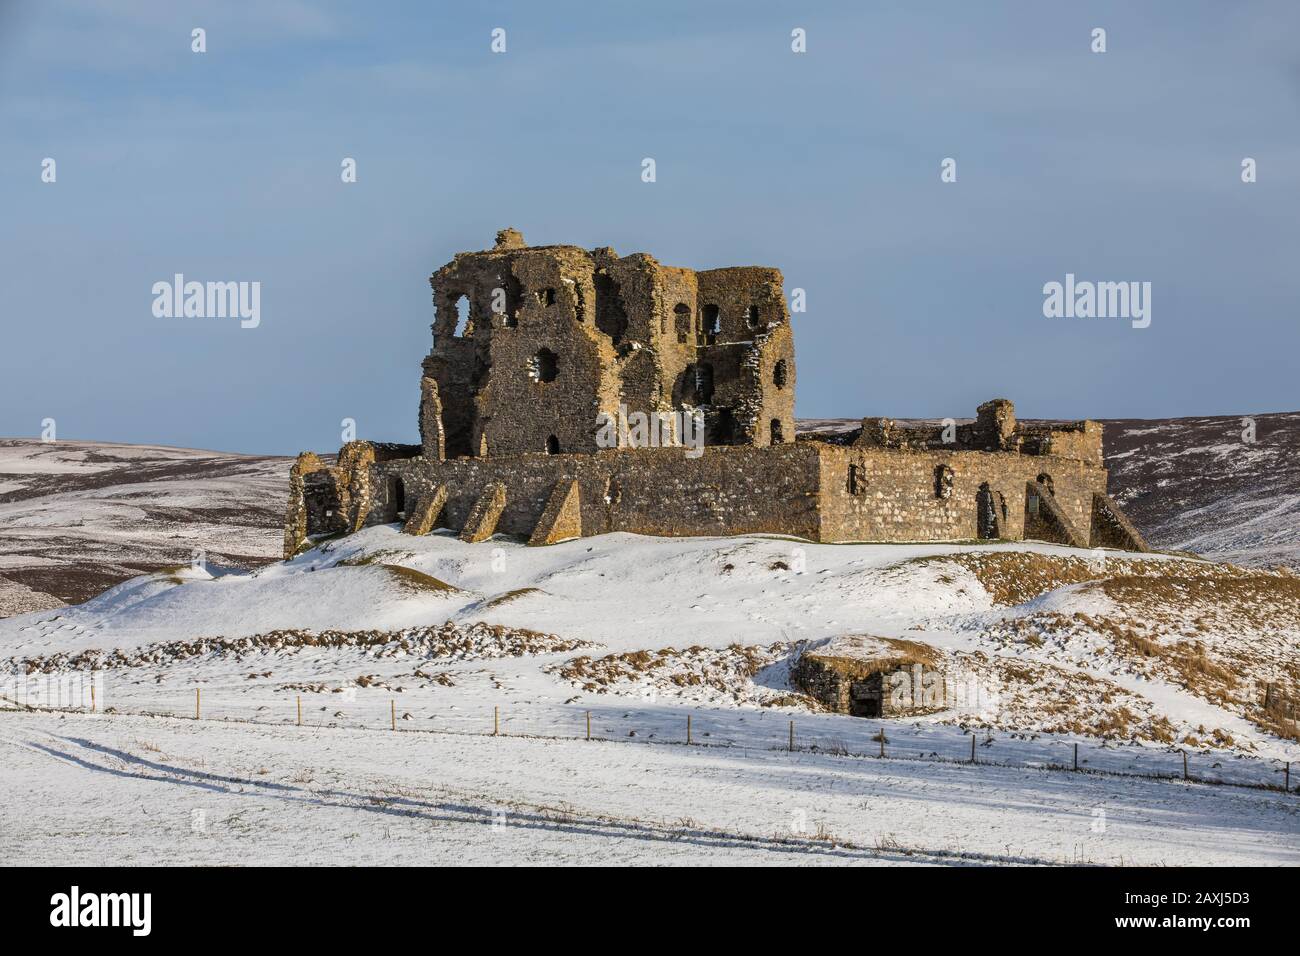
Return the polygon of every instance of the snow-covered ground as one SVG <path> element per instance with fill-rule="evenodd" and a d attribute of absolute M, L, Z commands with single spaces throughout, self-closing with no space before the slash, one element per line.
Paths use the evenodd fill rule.
<path fill-rule="evenodd" d="M 167 718 L 10 714 L 0 721 L 0 800 L 8 819 L 0 831 L 0 859 L 33 864 L 666 864 L 896 864 L 1083 863 L 1121 865 L 1300 864 L 1300 804 L 1294 795 L 1229 787 L 1024 769 L 733 748 L 626 745 L 614 742 L 241 725 Z"/>
<path fill-rule="evenodd" d="M 1157 555 L 1135 558 L 1037 544 L 973 546 L 820 545 L 772 537 L 665 539 L 613 534 L 536 549 L 503 537 L 469 546 L 444 531 L 416 539 L 382 525 L 245 574 L 192 570 L 134 578 L 86 604 L 0 620 L 0 660 L 9 660 L 8 699 L 17 704 L 89 705 L 83 684 L 72 701 L 53 675 L 102 668 L 95 704 L 106 716 L 0 713 L 0 733 L 24 753 L 12 772 L 68 783 L 65 797 L 8 802 L 29 830 L 62 832 L 48 816 L 72 812 L 91 776 L 111 788 L 191 786 L 152 766 L 141 783 L 135 762 L 177 747 L 205 771 L 285 782 L 281 748 L 305 745 L 296 773 L 321 775 L 343 794 L 322 810 L 329 854 L 358 861 L 377 851 L 330 844 L 329 832 L 355 833 L 355 815 L 381 791 L 445 802 L 411 766 L 454 762 L 472 815 L 490 813 L 492 800 L 536 808 L 574 803 L 589 824 L 603 816 L 655 829 L 655 836 L 612 836 L 611 859 L 672 858 L 674 821 L 689 818 L 728 836 L 686 840 L 708 860 L 734 858 L 726 840 L 761 837 L 767 852 L 781 828 L 770 817 L 798 811 L 851 850 L 845 858 L 818 846 L 799 849 L 810 860 L 871 859 L 873 847 L 899 844 L 930 859 L 969 850 L 982 859 L 1178 862 L 1277 861 L 1296 849 L 1295 794 L 1181 782 L 1185 750 L 1192 779 L 1278 788 L 1297 748 L 1246 719 L 1247 713 L 1116 653 L 1099 662 L 1101 632 L 1061 642 L 1009 639 L 1004 630 L 1083 608 L 1099 620 L 1116 605 L 1090 581 L 1059 586 L 1011 606 L 982 562 L 1030 561 L 1034 567 L 1163 582 L 1194 571 L 1218 575 L 1218 566 Z M 789 658 L 806 641 L 849 632 L 923 641 L 980 676 L 987 698 L 924 718 L 881 722 L 819 712 L 788 683 Z M 1113 805 L 1149 807 L 1124 841 L 1067 841 L 1060 820 Z M 1266 854 L 1231 824 L 1232 840 L 1206 842 L 1195 826 L 1166 820 L 1244 807 L 1278 831 Z M 257 815 L 286 842 L 312 796 L 225 781 L 219 790 L 257 794 Z M 550 834 L 524 851 L 477 830 L 465 860 L 501 850 L 577 861 L 581 839 Z M 701 810 L 717 777 L 742 780 L 713 814 Z M 666 775 L 668 795 L 618 784 L 625 774 Z M 174 850 L 158 833 L 142 838 L 142 859 L 169 859 Z M 1092 729 L 1123 708 L 1135 723 L 1103 736 Z M 129 754 L 88 753 L 60 727 L 84 738 Z M 218 816 L 250 800 L 212 796 Z M 1141 736 L 1164 721 L 1175 735 L 1169 742 Z M 590 800 L 590 774 L 604 774 L 599 792 L 619 799 Z M 454 830 L 473 822 L 428 810 Z M 1013 586 L 1023 589 L 1033 574 L 1013 566 Z M 1008 679 L 1002 668 L 1033 671 L 1028 682 Z M 549 768 L 541 778 L 517 772 L 535 762 Z M 1203 827 L 1223 837 L 1226 817 Z M 1070 772 L 1077 743 L 1082 773 Z"/>

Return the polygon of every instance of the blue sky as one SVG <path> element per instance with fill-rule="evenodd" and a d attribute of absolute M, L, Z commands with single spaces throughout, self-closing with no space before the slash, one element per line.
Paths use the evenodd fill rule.
<path fill-rule="evenodd" d="M 808 312 L 795 316 L 800 417 L 967 416 L 981 399 L 1008 396 L 1024 417 L 1150 417 L 1296 410 L 1300 336 L 1300 6 L 1293 3 L 654 2 L 650 3 L 131 3 L 51 1 L 0 5 L 0 272 L 7 304 L 0 350 L 0 436 L 34 436 L 53 417 L 60 436 L 282 453 L 338 447 L 341 418 L 354 418 L 361 437 L 415 441 L 419 362 L 430 346 L 429 274 L 458 251 L 488 247 L 497 228 L 514 225 L 533 243 L 609 245 L 681 266 L 774 265 L 807 294 Z M 180 272 L 193 279 L 262 282 L 262 324 L 154 318 L 151 285 Z M 1152 282 L 1152 325 L 1141 330 L 1122 320 L 1045 319 L 1042 286 L 1070 272 L 1082 279 Z M 359 182 L 340 183 L 341 158 L 356 158 Z M 206 29 L 208 53 L 190 52 L 191 28 Z M 1107 53 L 1090 52 L 1092 28 L 1107 29 Z M 790 52 L 792 28 L 806 29 L 808 53 Z M 507 53 L 489 51 L 492 28 L 507 30 Z M 944 157 L 957 159 L 957 183 L 939 181 Z M 1240 162 L 1256 158 L 1258 182 L 1241 183 Z M 57 183 L 40 182 L 43 158 L 57 160 Z M 641 159 L 656 159 L 657 183 L 641 182 Z"/>

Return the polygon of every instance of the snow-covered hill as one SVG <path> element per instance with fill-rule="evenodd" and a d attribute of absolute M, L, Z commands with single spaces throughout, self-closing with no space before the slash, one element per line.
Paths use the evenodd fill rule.
<path fill-rule="evenodd" d="M 378 526 L 249 573 L 185 570 L 134 578 L 83 605 L 0 620 L 0 670 L 14 675 L 106 670 L 109 684 L 102 700 L 123 711 L 185 713 L 202 687 L 210 714 L 289 719 L 289 701 L 303 695 L 310 714 L 341 725 L 376 723 L 396 694 L 415 725 L 432 726 L 457 714 L 483 714 L 489 700 L 515 719 L 541 727 L 570 727 L 576 708 L 619 706 L 641 711 L 629 731 L 663 735 L 687 710 L 703 708 L 742 739 L 744 712 L 788 712 L 817 734 L 866 737 L 863 720 L 821 713 L 788 682 L 789 664 L 804 642 L 850 632 L 925 642 L 939 653 L 954 682 L 975 682 L 981 695 L 916 723 L 936 750 L 948 748 L 972 726 L 1006 733 L 1144 744 L 1155 753 L 1181 749 L 1284 760 L 1299 757 L 1291 726 L 1263 707 L 1265 684 L 1290 701 L 1300 688 L 1300 579 L 1287 572 L 1248 571 L 1197 560 L 1083 551 L 1045 544 L 970 546 L 820 545 L 772 537 L 661 539 L 616 533 L 537 549 L 502 537 L 471 546 L 446 532 L 411 538 L 393 526 Z"/>

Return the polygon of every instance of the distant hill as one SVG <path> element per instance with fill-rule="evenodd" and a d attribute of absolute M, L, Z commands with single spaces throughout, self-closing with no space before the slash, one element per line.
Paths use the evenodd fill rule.
<path fill-rule="evenodd" d="M 1300 412 L 1253 415 L 1255 442 L 1243 441 L 1243 415 L 1153 420 L 1106 420 L 1105 453 L 1113 493 L 1152 543 L 1159 547 L 1192 551 L 1237 564 L 1256 566 L 1279 564 L 1300 567 Z"/>
<path fill-rule="evenodd" d="M 209 565 L 246 567 L 279 558 L 282 547 L 281 529 L 290 460 L 165 447 L 72 441 L 47 442 L 0 439 L 0 616 L 86 600 L 113 585 L 141 573 L 190 563 L 194 551 L 201 548 Z"/>

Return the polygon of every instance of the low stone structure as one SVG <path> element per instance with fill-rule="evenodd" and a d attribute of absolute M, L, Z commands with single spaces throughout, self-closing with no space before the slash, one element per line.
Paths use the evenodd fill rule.
<path fill-rule="evenodd" d="M 795 686 L 832 712 L 870 718 L 886 718 L 934 713 L 945 709 L 948 697 L 943 674 L 938 668 L 939 655 L 929 646 L 915 642 L 864 635 L 842 635 L 817 642 L 805 648 L 791 669 L 791 680 Z"/>
<path fill-rule="evenodd" d="M 446 527 L 474 542 L 501 533 L 525 536 L 535 545 L 615 531 L 660 535 L 784 534 L 816 541 L 950 541 L 1036 538 L 1081 547 L 1146 548 L 1141 536 L 1108 496 L 1099 423 L 1021 424 L 1007 400 L 986 402 L 972 422 L 919 426 L 868 418 L 851 436 L 794 436 L 794 341 L 779 270 L 753 267 L 700 271 L 660 266 L 652 257 L 565 246 L 528 247 L 515 230 L 502 230 L 493 250 L 460 254 L 433 275 L 434 342 L 420 378 L 419 446 L 350 441 L 331 467 L 310 451 L 301 455 L 291 471 L 284 555 L 293 556 L 310 536 L 353 532 L 367 525 L 402 521 L 408 534 Z"/>

